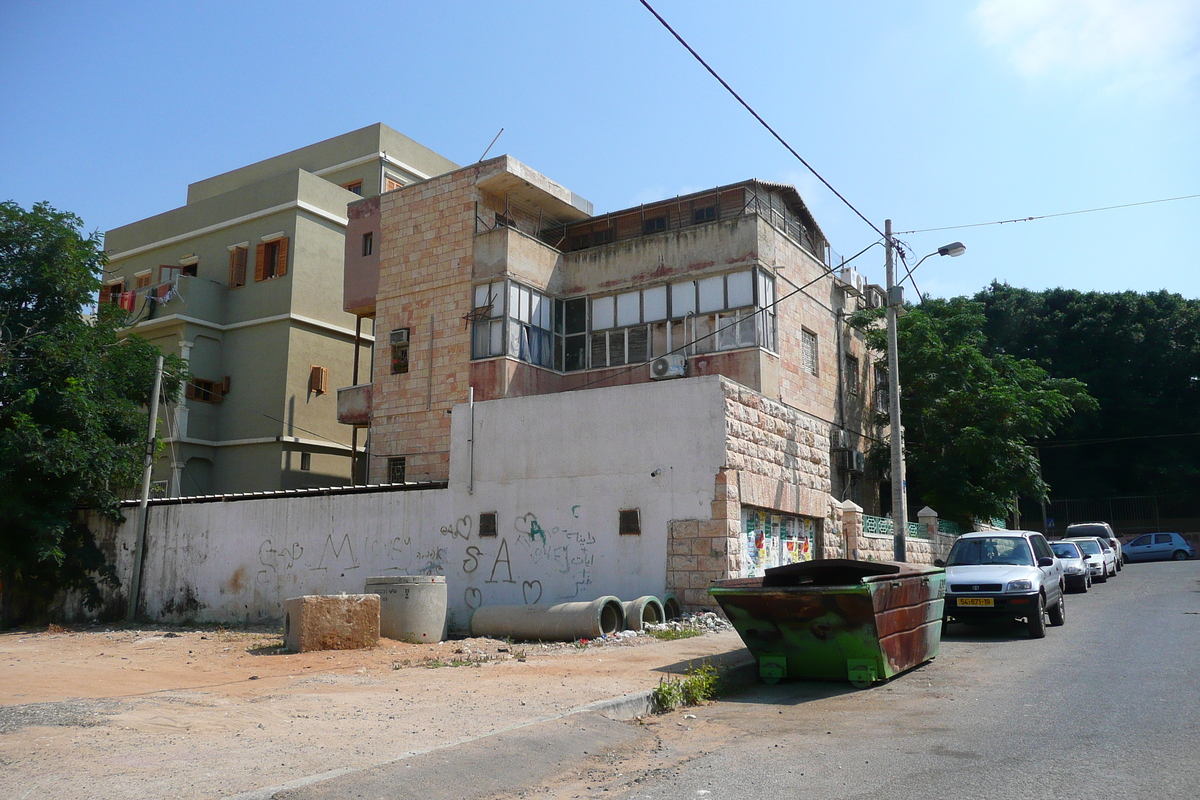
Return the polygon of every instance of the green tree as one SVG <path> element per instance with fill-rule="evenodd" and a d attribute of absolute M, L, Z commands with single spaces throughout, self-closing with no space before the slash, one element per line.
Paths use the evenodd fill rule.
<path fill-rule="evenodd" d="M 1032 359 L 1053 375 L 1079 378 L 1100 404 L 1097 410 L 1069 419 L 1046 446 L 1040 448 L 1044 472 L 1059 497 L 1085 498 L 1143 494 L 1196 495 L 1200 490 L 1200 424 L 1196 421 L 1200 400 L 1200 301 L 1163 291 L 1103 293 L 1058 289 L 1032 291 L 995 283 L 974 298 L 984 306 L 987 321 L 984 327 L 991 352 Z"/>
<path fill-rule="evenodd" d="M 81 219 L 41 203 L 26 211 L 13 202 L 0 203 L 0 578 L 3 603 L 0 618 L 9 623 L 29 615 L 58 590 L 79 590 L 92 608 L 100 601 L 99 582 L 115 583 L 115 577 L 82 521 L 82 508 L 96 508 L 116 518 L 121 492 L 139 484 L 149 400 L 157 349 L 144 339 L 119 337 L 120 316 L 115 307 L 102 306 L 92 318 L 83 313 L 94 302 L 105 261 L 99 234 L 84 235 Z M 172 356 L 163 389 L 167 397 L 178 390 L 184 364 Z"/>
<path fill-rule="evenodd" d="M 983 329 L 985 318 L 983 305 L 964 298 L 931 299 L 900 317 L 897 330 L 909 504 L 928 504 L 946 518 L 962 522 L 1006 516 L 1017 494 L 1041 499 L 1047 492 L 1030 439 L 1049 436 L 1074 411 L 1095 405 L 1082 381 L 1054 378 L 1032 361 L 988 351 Z M 857 315 L 851 322 L 866 331 L 868 343 L 886 366 L 886 332 L 876 323 L 883 310 Z M 888 464 L 887 442 L 871 455 L 877 464 Z"/>

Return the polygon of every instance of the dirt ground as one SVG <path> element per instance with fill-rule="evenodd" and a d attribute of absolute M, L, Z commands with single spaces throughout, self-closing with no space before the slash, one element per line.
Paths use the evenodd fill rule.
<path fill-rule="evenodd" d="M 665 642 L 643 635 L 584 644 L 517 644 L 491 639 L 466 639 L 416 646 L 386 639 L 370 650 L 287 653 L 279 631 L 271 629 L 198 629 L 97 626 L 0 633 L 0 796 L 33 800 L 37 798 L 224 797 L 335 769 L 364 767 L 557 715 L 586 704 L 652 688 L 665 674 L 682 672 L 690 665 L 744 651 L 736 634 L 729 631 Z"/>

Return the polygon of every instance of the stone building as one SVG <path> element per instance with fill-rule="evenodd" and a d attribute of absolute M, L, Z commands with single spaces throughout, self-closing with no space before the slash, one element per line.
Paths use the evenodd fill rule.
<path fill-rule="evenodd" d="M 830 503 L 851 500 L 877 514 L 879 485 L 866 474 L 863 453 L 874 437 L 874 371 L 860 334 L 845 325 L 845 314 L 879 300 L 880 291 L 840 265 L 804 202 L 791 186 L 751 180 L 598 216 L 585 199 L 506 155 L 351 203 L 346 231 L 344 309 L 372 322 L 378 332 L 370 365 L 363 361 L 352 385 L 338 391 L 339 420 L 365 432 L 370 483 L 443 482 L 450 478 L 451 411 L 472 396 L 478 402 L 637 384 L 666 385 L 714 376 L 728 378 L 723 416 L 694 419 L 696 435 L 723 434 L 727 452 L 713 479 L 711 514 L 670 521 L 666 589 L 687 593 L 689 605 L 700 605 L 707 581 L 814 556 L 833 543 Z M 557 408 L 568 417 L 553 448 L 568 453 L 594 447 L 607 433 L 566 398 Z M 622 422 L 649 443 L 658 433 L 634 406 L 620 410 Z M 663 490 L 648 480 L 646 493 Z"/>
<path fill-rule="evenodd" d="M 333 388 L 351 381 L 357 346 L 368 347 L 373 339 L 370 322 L 343 311 L 341 297 L 347 203 L 453 171 L 457 165 L 382 124 L 377 124 L 190 184 L 184 206 L 109 231 L 104 238 L 110 261 L 100 299 L 126 309 L 128 330 L 187 360 L 194 378 L 181 398 L 166 398 L 158 431 L 168 445 L 154 472 L 157 494 L 173 496 L 274 490 L 348 483 L 351 478 L 352 431 L 337 422 Z"/>

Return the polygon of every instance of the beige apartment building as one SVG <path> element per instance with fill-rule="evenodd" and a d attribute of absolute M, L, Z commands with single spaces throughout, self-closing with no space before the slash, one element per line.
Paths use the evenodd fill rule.
<path fill-rule="evenodd" d="M 343 311 L 342 287 L 348 203 L 415 184 L 456 169 L 457 165 L 380 123 L 190 184 L 186 205 L 107 232 L 105 242 L 110 261 L 100 299 L 125 309 L 128 330 L 187 360 L 193 377 L 182 397 L 165 399 L 158 430 L 167 445 L 154 470 L 156 493 L 171 496 L 250 492 L 350 483 L 354 432 L 338 423 L 333 388 L 353 382 L 356 362 L 369 358 L 374 329 L 369 319 Z"/>
<path fill-rule="evenodd" d="M 600 215 L 580 196 L 506 155 L 350 204 L 345 257 L 345 310 L 375 323 L 373 372 L 338 392 L 340 421 L 369 431 L 369 478 L 372 483 L 444 481 L 449 473 L 451 410 L 472 396 L 475 402 L 722 375 L 745 389 L 723 418 L 694 420 L 697 431 L 723 425 L 732 450 L 715 484 L 713 517 L 700 525 L 733 523 L 753 551 L 756 531 L 792 544 L 823 525 L 831 501 L 852 500 L 874 514 L 879 510 L 879 482 L 867 472 L 863 453 L 880 432 L 873 426 L 875 372 L 860 333 L 845 326 L 845 314 L 882 300 L 882 292 L 839 264 L 804 202 L 792 186 L 752 180 Z M 583 414 L 562 420 L 561 451 L 593 447 L 607 435 Z M 640 427 L 639 408 L 627 408 L 623 417 L 632 428 Z M 642 435 L 650 442 L 658 431 L 643 426 Z"/>

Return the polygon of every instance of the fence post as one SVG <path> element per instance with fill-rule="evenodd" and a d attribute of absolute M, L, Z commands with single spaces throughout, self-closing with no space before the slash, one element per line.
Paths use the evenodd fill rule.
<path fill-rule="evenodd" d="M 926 534 L 931 541 L 936 539 L 938 531 L 938 515 L 936 511 L 927 506 L 918 511 L 918 520 L 920 525 L 924 527 Z"/>
<path fill-rule="evenodd" d="M 845 538 L 845 554 L 847 558 L 859 560 L 859 540 L 862 530 L 862 516 L 863 508 L 852 501 L 848 499 L 841 503 L 841 522 L 843 534 Z"/>

